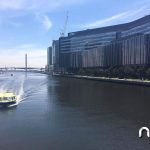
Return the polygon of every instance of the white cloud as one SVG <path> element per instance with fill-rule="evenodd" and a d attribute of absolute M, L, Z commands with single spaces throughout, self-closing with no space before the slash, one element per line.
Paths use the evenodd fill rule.
<path fill-rule="evenodd" d="M 36 21 L 38 21 L 41 25 L 42 23 L 43 28 L 48 31 L 52 28 L 53 24 L 48 15 L 39 13 L 34 13 Z"/>
<path fill-rule="evenodd" d="M 0 0 L 0 9 L 3 10 L 8 10 L 6 9 L 15 10 L 22 9 L 24 7 L 25 1 L 26 0 Z"/>
<path fill-rule="evenodd" d="M 113 16 L 109 17 L 105 19 L 100 20 L 92 22 L 93 23 L 87 23 L 89 24 L 82 26 L 85 28 L 92 28 L 104 26 L 110 25 L 116 22 L 115 21 L 116 21 L 118 22 L 119 20 L 121 24 L 122 22 L 120 21 L 124 20 L 124 21 L 129 20 L 131 20 L 129 19 L 134 17 L 132 16 L 135 16 L 139 14 L 144 10 L 145 10 L 146 6 L 145 6 L 143 7 L 142 7 L 138 9 L 132 10 L 117 14 Z"/>
<path fill-rule="evenodd" d="M 55 9 L 66 6 L 71 5 L 82 3 L 83 1 L 87 1 L 85 0 L 0 0 L 0 10 L 31 10 L 48 11 L 55 10 Z"/>
<path fill-rule="evenodd" d="M 10 49 L 0 49 L 0 54 L 1 52 L 0 59 L 0 67 L 6 67 L 4 66 L 11 67 L 24 67 L 25 65 L 25 55 L 27 52 L 28 56 L 28 66 L 31 67 L 44 67 L 46 64 L 47 53 L 46 48 L 39 48 L 34 45 L 31 44 L 26 44 Z M 31 47 L 29 46 L 31 45 Z"/>
<path fill-rule="evenodd" d="M 48 30 L 52 27 L 52 22 L 48 16 L 46 14 L 50 13 L 50 12 L 59 10 L 66 7 L 66 11 L 70 5 L 75 5 L 80 4 L 88 0 L 0 0 L 0 24 L 4 25 L 7 24 L 11 25 L 13 27 L 20 27 L 21 25 L 21 23 L 13 21 L 15 19 L 18 17 L 23 16 L 34 14 L 38 14 L 40 17 L 38 21 L 42 24 L 45 29 Z"/>
<path fill-rule="evenodd" d="M 87 28 L 92 28 L 101 26 L 106 24 L 107 23 L 120 18 L 125 16 L 129 13 L 127 12 L 123 12 L 125 13 L 122 13 L 112 16 L 108 18 L 96 21 L 88 24 L 83 27 Z"/>
<path fill-rule="evenodd" d="M 45 15 L 43 18 L 42 23 L 46 30 L 47 30 L 51 29 L 52 25 L 52 23 L 48 16 Z"/>
<path fill-rule="evenodd" d="M 24 44 L 17 46 L 17 49 L 33 49 L 37 48 L 37 45 L 35 44 L 30 43 L 28 44 Z"/>
<path fill-rule="evenodd" d="M 52 25 L 52 23 L 50 19 L 47 15 L 48 13 L 56 11 L 59 11 L 66 8 L 66 12 L 67 11 L 69 6 L 73 6 L 76 5 L 81 4 L 84 2 L 90 1 L 88 0 L 0 0 L 0 26 L 3 26 L 8 25 L 11 27 L 16 27 L 14 28 L 20 27 L 22 26 L 22 22 L 16 22 L 16 21 L 19 17 L 26 16 L 31 16 L 37 14 L 39 14 L 40 17 L 39 20 L 37 20 L 47 31 L 51 29 Z"/>
<path fill-rule="evenodd" d="M 6 20 L 6 23 L 12 26 L 17 28 L 21 26 L 21 23 L 19 23 L 12 21 L 8 20 L 7 22 Z"/>

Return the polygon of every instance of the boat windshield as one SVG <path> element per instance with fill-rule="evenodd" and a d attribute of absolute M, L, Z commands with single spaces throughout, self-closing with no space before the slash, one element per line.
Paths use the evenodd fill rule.
<path fill-rule="evenodd" d="M 6 94 L 8 93 L 4 94 L 1 94 L 0 97 L 0 101 L 15 101 L 16 100 L 16 96 L 12 94 L 8 94 L 10 93 Z"/>
<path fill-rule="evenodd" d="M 14 96 L 12 97 L 0 97 L 0 101 L 5 100 L 15 100 L 17 98 Z"/>
<path fill-rule="evenodd" d="M 16 99 L 15 95 L 14 97 L 13 95 L 12 100 Z"/>
<path fill-rule="evenodd" d="M 3 97 L 3 100 L 8 100 L 8 97 Z"/>

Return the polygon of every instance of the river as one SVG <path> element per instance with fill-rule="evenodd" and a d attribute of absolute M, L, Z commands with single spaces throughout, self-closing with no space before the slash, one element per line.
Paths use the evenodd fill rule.
<path fill-rule="evenodd" d="M 0 75 L 0 91 L 14 91 L 18 96 L 17 107 L 12 106 L 12 107 L 5 109 L 0 108 L 0 150 L 146 150 L 150 148 L 150 139 L 146 138 L 146 134 L 143 138 L 138 138 L 138 131 L 142 126 L 146 126 L 150 128 L 150 87 L 125 85 L 119 84 L 77 79 L 56 77 L 52 77 L 47 75 L 36 73 L 14 73 L 11 77 L 9 72 Z"/>

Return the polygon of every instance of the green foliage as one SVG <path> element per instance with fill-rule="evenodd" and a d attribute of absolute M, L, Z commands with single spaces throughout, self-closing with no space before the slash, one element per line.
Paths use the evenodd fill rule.
<path fill-rule="evenodd" d="M 146 78 L 149 79 L 150 79 L 150 69 L 149 67 L 146 71 Z"/>
<path fill-rule="evenodd" d="M 135 69 L 133 67 L 129 66 L 125 66 L 124 69 L 124 77 L 127 78 L 133 78 L 134 77 Z"/>
<path fill-rule="evenodd" d="M 86 73 L 84 69 L 79 69 L 79 72 L 78 70 L 77 74 L 82 75 L 86 75 Z"/>
<path fill-rule="evenodd" d="M 150 68 L 148 68 L 144 66 L 114 66 L 116 67 L 100 68 L 81 68 L 77 70 L 75 70 L 71 71 L 75 74 L 82 75 L 91 76 L 106 77 L 115 78 L 113 77 L 118 78 L 129 78 L 136 79 L 134 78 L 141 79 L 150 79 Z"/>

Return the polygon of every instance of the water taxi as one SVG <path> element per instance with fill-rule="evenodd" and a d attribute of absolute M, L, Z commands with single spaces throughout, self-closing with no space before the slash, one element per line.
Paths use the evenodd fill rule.
<path fill-rule="evenodd" d="M 16 104 L 17 98 L 17 96 L 13 93 L 7 92 L 5 93 L 0 93 L 0 105 L 2 106 L 6 106 L 6 107 L 12 104 Z"/>

